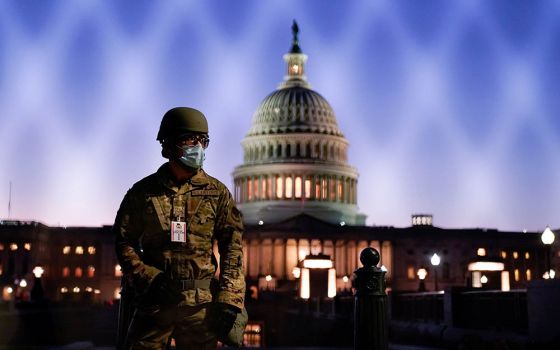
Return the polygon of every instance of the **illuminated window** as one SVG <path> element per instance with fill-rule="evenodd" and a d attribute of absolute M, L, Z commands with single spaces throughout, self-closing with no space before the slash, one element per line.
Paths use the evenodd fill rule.
<path fill-rule="evenodd" d="M 249 322 L 246 326 L 244 331 L 243 338 L 243 343 L 244 347 L 254 348 L 258 348 L 262 347 L 262 329 L 260 324 L 253 324 Z"/>
<path fill-rule="evenodd" d="M 276 179 L 276 197 L 280 199 L 283 195 L 283 180 L 281 176 L 277 176 Z"/>
<path fill-rule="evenodd" d="M 114 289 L 113 298 L 117 300 L 121 298 L 121 294 L 120 291 L 121 293 L 120 287 L 118 287 Z"/>
<path fill-rule="evenodd" d="M 69 277 L 70 273 L 70 268 L 68 267 L 63 267 L 62 272 L 62 276 L 65 277 Z"/>
<path fill-rule="evenodd" d="M 416 276 L 415 275 L 415 270 L 414 266 L 410 265 L 407 268 L 407 278 L 410 280 L 414 280 Z"/>
<path fill-rule="evenodd" d="M 272 197 L 272 178 L 267 176 L 267 199 L 271 199 Z"/>
<path fill-rule="evenodd" d="M 529 252 L 525 252 L 525 259 L 528 260 L 530 259 L 530 253 Z"/>
<path fill-rule="evenodd" d="M 69 246 L 64 246 L 63 249 L 63 254 L 66 255 L 70 254 L 71 250 L 71 247 Z"/>
<path fill-rule="evenodd" d="M 321 186 L 319 181 L 317 181 L 315 185 L 315 199 L 320 199 L 321 197 Z"/>
<path fill-rule="evenodd" d="M 3 251 L 4 249 L 4 244 L 0 243 L 0 251 Z"/>
<path fill-rule="evenodd" d="M 249 177 L 249 179 L 247 179 L 247 192 L 249 202 L 251 199 L 252 201 L 252 181 Z"/>
<path fill-rule="evenodd" d="M 517 283 L 520 279 L 520 276 L 519 271 L 520 270 L 516 269 L 514 271 L 514 279 Z"/>
<path fill-rule="evenodd" d="M 302 194 L 302 178 L 298 176 L 298 177 L 295 178 L 295 192 L 294 197 L 297 198 L 301 198 Z"/>
<path fill-rule="evenodd" d="M 292 179 L 291 177 L 287 177 L 286 180 L 286 192 L 285 194 L 286 198 L 291 198 L 293 193 L 292 183 Z"/>
<path fill-rule="evenodd" d="M 83 273 L 83 271 L 81 267 L 76 267 L 75 270 L 75 274 L 74 272 L 75 277 L 80 278 L 82 277 Z"/>
<path fill-rule="evenodd" d="M 501 251 L 501 257 L 504 259 L 508 258 L 507 257 L 507 252 L 505 251 Z"/>
<path fill-rule="evenodd" d="M 289 67 L 289 75 L 299 75 L 300 71 L 300 66 L 296 64 L 294 64 Z"/>
<path fill-rule="evenodd" d="M 75 254 L 79 255 L 83 255 L 84 251 L 83 247 L 81 246 L 77 246 L 75 249 Z"/>
<path fill-rule="evenodd" d="M 330 186 L 330 201 L 334 201 L 335 200 L 336 190 L 336 183 L 334 179 L 330 179 L 329 182 Z"/>
<path fill-rule="evenodd" d="M 321 197 L 324 201 L 325 200 L 327 199 L 327 181 L 326 179 L 322 179 L 321 184 L 322 182 L 322 193 Z"/>
<path fill-rule="evenodd" d="M 115 277 L 120 277 L 122 276 L 122 272 L 121 267 L 118 263 L 117 265 L 115 265 L 114 273 Z"/>
<path fill-rule="evenodd" d="M 88 278 L 93 278 L 95 274 L 95 267 L 91 265 L 89 266 L 88 266 L 87 270 L 87 274 Z"/>
<path fill-rule="evenodd" d="M 3 269 L 1 263 L 0 266 L 0 277 L 3 273 Z"/>
<path fill-rule="evenodd" d="M 96 254 L 96 248 L 93 246 L 89 246 L 88 249 L 88 254 L 92 255 Z"/>
<path fill-rule="evenodd" d="M 477 255 L 480 256 L 486 256 L 486 249 L 484 248 L 478 248 L 477 251 Z"/>
<path fill-rule="evenodd" d="M 254 179 L 253 182 L 253 196 L 256 201 L 259 197 L 259 181 L 258 179 Z"/>
<path fill-rule="evenodd" d="M 31 249 L 31 245 L 30 243 L 26 243 L 24 244 L 24 248 L 26 251 L 30 251 Z"/>
<path fill-rule="evenodd" d="M 532 277 L 531 271 L 532 270 L 528 269 L 526 271 L 526 280 L 529 281 L 530 281 Z"/>
<path fill-rule="evenodd" d="M 306 179 L 305 182 L 305 198 L 311 198 L 311 181 L 310 179 Z"/>
<path fill-rule="evenodd" d="M 342 201 L 342 184 L 340 180 L 337 180 L 337 195 L 338 201 Z"/>
<path fill-rule="evenodd" d="M 513 253 L 513 257 L 514 259 L 518 259 L 518 255 L 519 256 L 517 251 L 514 251 Z"/>
<path fill-rule="evenodd" d="M 10 250 L 12 251 L 16 251 L 18 249 L 18 245 L 15 243 L 11 243 L 10 246 Z"/>
<path fill-rule="evenodd" d="M 267 186 L 267 181 L 265 177 L 263 177 L 262 180 L 261 185 L 262 183 L 262 189 L 261 198 L 264 199 L 268 199 L 267 193 L 268 195 Z"/>

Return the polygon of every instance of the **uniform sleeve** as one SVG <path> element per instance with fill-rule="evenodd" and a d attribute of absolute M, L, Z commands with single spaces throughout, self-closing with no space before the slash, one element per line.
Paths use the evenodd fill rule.
<path fill-rule="evenodd" d="M 121 266 L 124 273 L 131 275 L 134 286 L 139 292 L 145 291 L 155 277 L 162 271 L 152 266 L 144 264 L 139 254 L 140 248 L 139 240 L 142 232 L 142 210 L 135 202 L 133 193 L 131 188 L 127 193 L 124 198 L 117 213 L 113 228 L 113 232 L 115 236 L 115 245 L 117 258 Z"/>
<path fill-rule="evenodd" d="M 245 280 L 243 272 L 243 260 L 242 235 L 244 230 L 241 213 L 236 207 L 232 197 L 226 187 L 224 199 L 220 206 L 221 210 L 218 211 L 217 224 L 215 228 L 215 234 L 218 241 L 218 247 L 220 255 L 220 277 L 219 290 L 217 296 L 216 301 L 228 304 L 237 307 L 241 310 L 243 308 L 245 292 Z"/>

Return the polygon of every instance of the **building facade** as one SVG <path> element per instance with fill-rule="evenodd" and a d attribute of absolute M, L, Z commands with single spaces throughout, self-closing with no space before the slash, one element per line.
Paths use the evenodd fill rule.
<path fill-rule="evenodd" d="M 309 256 L 326 256 L 330 259 L 336 286 L 339 291 L 350 289 L 352 272 L 360 266 L 359 254 L 366 247 L 375 247 L 381 254 L 380 265 L 387 269 L 388 287 L 395 291 L 429 290 L 443 289 L 448 286 L 469 286 L 477 288 L 503 288 L 506 282 L 509 289 L 525 288 L 528 281 L 543 278 L 547 269 L 545 261 L 550 257 L 553 270 L 559 264 L 560 254 L 557 243 L 550 252 L 540 241 L 540 232 L 505 232 L 483 229 L 445 229 L 434 226 L 432 215 L 412 215 L 412 226 L 404 228 L 365 226 L 365 215 L 358 212 L 357 199 L 358 171 L 347 163 L 348 142 L 338 126 L 334 112 L 326 99 L 312 89 L 304 73 L 307 57 L 299 46 L 298 29 L 294 22 L 292 47 L 284 57 L 288 71 L 279 87 L 265 98 L 255 112 L 252 125 L 242 142 L 244 161 L 233 172 L 234 196 L 247 224 L 243 240 L 244 264 L 249 290 L 273 289 L 279 292 L 296 290 L 303 260 Z M 45 298 L 58 301 L 71 300 L 107 301 L 119 298 L 121 272 L 114 251 L 114 239 L 109 226 L 89 228 L 79 227 L 48 227 L 36 222 L 0 220 L 0 288 L 3 300 L 30 300 L 32 288 L 40 281 Z M 441 259 L 436 267 L 429 262 L 434 253 Z"/>

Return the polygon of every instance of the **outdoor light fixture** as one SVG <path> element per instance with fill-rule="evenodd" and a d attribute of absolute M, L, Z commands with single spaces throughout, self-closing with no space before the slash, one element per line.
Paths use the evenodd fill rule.
<path fill-rule="evenodd" d="M 424 280 L 426 278 L 427 274 L 427 270 L 425 268 L 421 268 L 417 271 L 417 275 L 420 280 Z"/>
<path fill-rule="evenodd" d="M 23 288 L 27 287 L 27 283 L 25 279 L 23 279 L 19 282 L 19 286 Z"/>
<path fill-rule="evenodd" d="M 434 253 L 430 260 L 432 265 L 434 266 L 438 266 L 440 264 L 441 260 L 437 253 Z"/>
<path fill-rule="evenodd" d="M 40 266 L 36 266 L 32 271 L 35 277 L 37 278 L 41 278 L 44 272 L 44 268 L 43 268 Z"/>
<path fill-rule="evenodd" d="M 297 279 L 300 278 L 301 273 L 301 269 L 298 267 L 294 267 L 292 271 L 293 276 Z"/>
<path fill-rule="evenodd" d="M 482 275 L 481 280 L 480 278 L 480 282 L 483 284 L 486 284 L 488 281 L 488 279 L 486 275 Z"/>
<path fill-rule="evenodd" d="M 555 237 L 554 233 L 550 228 L 548 225 L 543 232 L 541 236 L 541 239 L 546 248 L 546 254 L 547 266 L 544 278 L 546 279 L 553 278 L 550 273 L 551 269 L 551 262 L 550 258 L 551 252 L 551 246 L 555 239 Z"/>
<path fill-rule="evenodd" d="M 438 285 L 437 266 L 440 264 L 441 260 L 437 253 L 434 253 L 430 260 L 432 265 L 434 266 L 434 290 L 437 291 L 438 289 Z"/>
<path fill-rule="evenodd" d="M 272 276 L 271 275 L 267 275 L 265 278 L 266 281 L 269 282 L 272 280 Z"/>

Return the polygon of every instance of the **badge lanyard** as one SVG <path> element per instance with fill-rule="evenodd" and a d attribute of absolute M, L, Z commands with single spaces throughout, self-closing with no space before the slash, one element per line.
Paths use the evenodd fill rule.
<path fill-rule="evenodd" d="M 181 204 L 182 196 L 172 196 L 172 210 L 171 233 L 171 241 L 185 243 L 186 241 L 187 228 L 187 224 L 185 220 L 185 206 Z"/>

